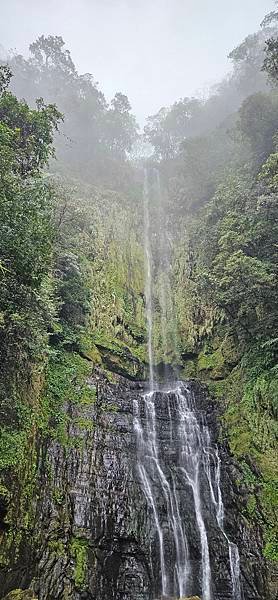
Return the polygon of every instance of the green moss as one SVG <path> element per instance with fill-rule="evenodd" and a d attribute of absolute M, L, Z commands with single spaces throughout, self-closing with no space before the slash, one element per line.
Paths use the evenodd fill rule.
<path fill-rule="evenodd" d="M 0 483 L 0 497 L 8 501 L 10 499 L 11 495 L 11 494 L 8 488 Z"/>
<path fill-rule="evenodd" d="M 273 354 L 260 345 L 254 347 L 242 357 L 240 362 L 223 382 L 222 397 L 226 406 L 223 425 L 228 438 L 231 450 L 240 462 L 242 477 L 238 484 L 243 483 L 248 486 L 249 494 L 246 510 L 249 518 L 259 521 L 262 528 L 265 542 L 264 556 L 272 560 L 277 560 L 277 519 L 276 508 L 278 504 L 277 434 L 277 425 L 276 420 L 278 383 L 276 370 L 273 366 Z M 256 466 L 255 470 L 249 467 L 252 462 Z"/>
<path fill-rule="evenodd" d="M 216 381 L 212 380 L 207 380 L 206 378 L 206 384 L 211 395 L 212 396 L 216 398 L 218 400 L 224 400 L 227 387 L 227 385 L 226 380 L 220 380 Z"/>
<path fill-rule="evenodd" d="M 100 352 L 99 351 L 95 345 L 90 344 L 90 348 L 86 350 L 86 354 L 85 352 L 86 357 L 90 360 L 95 364 L 101 364 L 102 361 Z"/>
<path fill-rule="evenodd" d="M 94 427 L 94 422 L 90 419 L 85 417 L 79 416 L 74 419 L 74 425 L 83 430 L 85 430 L 89 432 L 93 431 Z"/>
<path fill-rule="evenodd" d="M 69 440 L 68 441 L 68 447 L 73 448 L 80 451 L 85 448 L 85 443 L 86 443 L 83 437 L 75 435 L 76 436 L 71 436 Z"/>
<path fill-rule="evenodd" d="M 31 590 L 24 590 L 18 589 L 10 592 L 5 598 L 5 600 L 37 600 L 33 591 Z"/>
<path fill-rule="evenodd" d="M 243 460 L 241 460 L 240 463 L 241 472 L 242 476 L 242 480 L 247 486 L 252 487 L 256 485 L 258 481 L 258 478 L 247 463 Z"/>
<path fill-rule="evenodd" d="M 6 469 L 12 467 L 20 467 L 24 461 L 28 438 L 28 432 L 23 430 L 18 431 L 5 427 L 0 427 L 0 470 Z"/>
<path fill-rule="evenodd" d="M 211 379 L 223 379 L 227 374 L 227 369 L 225 365 L 225 361 L 221 349 L 219 349 L 214 352 L 210 354 L 204 353 L 206 352 L 201 352 L 198 358 L 197 369 L 198 367 L 198 372 L 207 371 L 211 375 L 209 375 Z"/>
<path fill-rule="evenodd" d="M 88 555 L 88 540 L 83 538 L 73 537 L 70 543 L 70 552 L 75 562 L 74 573 L 74 582 L 78 589 L 84 589 L 85 585 L 86 575 L 87 571 Z"/>
<path fill-rule="evenodd" d="M 197 368 L 197 366 L 196 361 L 192 360 L 187 360 L 189 361 L 186 361 L 183 369 L 181 372 L 181 377 L 182 379 L 193 378 L 196 376 Z"/>
<path fill-rule="evenodd" d="M 39 422 L 38 424 L 43 433 L 55 438 L 64 446 L 69 446 L 68 429 L 72 419 L 66 411 L 65 407 L 67 403 L 80 406 L 87 405 L 94 403 L 96 399 L 96 388 L 89 385 L 87 381 L 91 373 L 92 367 L 91 363 L 74 352 L 59 351 L 52 356 L 47 369 L 45 390 L 42 402 L 42 409 Z"/>
<path fill-rule="evenodd" d="M 51 554 L 58 558 L 62 558 L 66 556 L 66 551 L 64 542 L 61 540 L 52 540 L 48 542 L 48 546 L 50 550 Z"/>
<path fill-rule="evenodd" d="M 97 336 L 95 341 L 102 358 L 103 365 L 106 370 L 131 378 L 142 378 L 144 369 L 144 366 L 142 357 L 138 358 L 140 354 L 139 349 L 135 350 L 119 340 L 108 339 Z M 142 356 L 145 356 L 145 350 L 142 351 Z"/>
<path fill-rule="evenodd" d="M 255 515 L 257 507 L 257 501 L 256 497 L 252 494 L 253 495 L 249 495 L 247 503 L 247 511 L 249 516 L 252 517 Z"/>
<path fill-rule="evenodd" d="M 272 561 L 278 561 L 278 534 L 277 525 L 276 527 L 272 529 L 267 532 L 265 538 L 266 538 L 266 542 L 264 548 L 263 553 L 265 557 L 266 558 Z"/>
<path fill-rule="evenodd" d="M 61 505 L 64 503 L 64 499 L 65 499 L 63 491 L 58 488 L 54 488 L 52 491 L 52 496 L 54 501 L 57 505 Z"/>

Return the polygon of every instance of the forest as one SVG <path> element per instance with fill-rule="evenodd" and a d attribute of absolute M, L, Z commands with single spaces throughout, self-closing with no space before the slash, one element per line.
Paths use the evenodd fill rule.
<path fill-rule="evenodd" d="M 278 591 L 278 534 L 277 529 L 278 291 L 277 284 L 278 196 L 278 10 L 266 15 L 258 32 L 252 33 L 229 53 L 231 72 L 204 97 L 184 97 L 147 118 L 143 131 L 137 123 L 127 96 L 120 91 L 108 102 L 92 74 L 80 74 L 62 36 L 42 35 L 30 43 L 28 57 L 15 53 L 0 59 L 0 412 L 0 598 L 11 600 L 136 600 L 194 598 L 205 600 L 276 600 Z M 125 419 L 149 379 L 151 392 L 163 408 L 165 390 L 154 391 L 153 378 L 159 386 L 170 377 L 194 386 L 197 410 L 205 411 L 212 442 L 200 421 L 196 435 L 201 442 L 200 472 L 206 473 L 200 481 L 202 511 L 198 513 L 195 489 L 187 473 L 187 488 L 192 486 L 197 525 L 185 534 L 177 533 L 181 516 L 174 490 L 158 470 L 162 501 L 149 487 L 155 473 L 144 462 L 145 452 L 156 465 L 165 450 L 156 451 L 149 399 L 145 393 L 136 432 L 145 418 L 149 429 L 137 458 L 144 493 L 141 497 L 126 467 L 135 445 Z M 191 572 L 185 580 L 179 574 L 181 539 Z M 219 511 L 224 503 L 224 527 L 218 515 L 217 525 L 210 522 L 209 512 Z M 195 433 L 192 410 L 178 400 L 177 411 L 188 413 Z M 171 387 L 169 410 L 171 428 L 176 391 Z M 231 553 L 235 546 L 240 553 L 241 575 Z M 151 552 L 149 575 L 141 574 Z M 214 558 L 218 534 L 222 551 Z M 220 495 L 217 460 L 223 481 Z M 212 458 L 207 468 L 206 447 Z M 205 486 L 210 485 L 211 505 Z M 171 569 L 178 573 L 171 583 Z M 169 534 L 163 519 L 171 523 Z"/>

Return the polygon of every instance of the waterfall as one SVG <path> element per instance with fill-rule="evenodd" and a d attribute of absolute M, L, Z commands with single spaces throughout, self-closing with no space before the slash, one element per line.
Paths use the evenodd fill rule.
<path fill-rule="evenodd" d="M 159 283 L 158 288 L 158 296 L 160 308 L 160 325 L 162 354 L 165 365 L 170 356 L 173 362 L 178 356 L 178 342 L 176 318 L 173 302 L 173 295 L 171 292 L 171 242 L 168 229 L 167 216 L 167 212 L 165 209 L 165 199 L 161 187 L 160 173 L 158 169 L 154 169 L 154 199 L 157 205 L 156 228 L 156 235 L 157 239 L 156 248 L 156 259 Z"/>
<path fill-rule="evenodd" d="M 156 274 L 154 270 L 153 246 L 151 237 L 150 204 L 151 199 L 148 170 L 144 170 L 144 228 L 146 317 L 148 333 L 149 390 L 142 395 L 141 402 L 134 400 L 134 427 L 137 444 L 137 470 L 141 487 L 145 497 L 156 533 L 160 558 L 159 573 L 160 583 L 159 592 L 163 598 L 180 598 L 199 593 L 203 600 L 213 600 L 213 590 L 215 586 L 212 576 L 209 542 L 208 511 L 214 528 L 219 530 L 226 545 L 230 565 L 231 581 L 229 585 L 233 600 L 241 600 L 239 552 L 236 545 L 231 542 L 224 531 L 224 509 L 220 485 L 221 463 L 217 447 L 212 443 L 209 430 L 200 412 L 196 409 L 190 386 L 180 382 L 172 383 L 168 388 L 157 383 L 154 376 L 153 329 L 153 298 L 155 279 L 163 276 L 158 294 L 161 318 L 160 322 L 163 357 L 167 356 L 169 340 L 166 333 L 166 326 L 170 321 L 172 329 L 171 339 L 173 355 L 177 352 L 177 339 L 174 310 L 171 296 L 169 248 L 164 216 L 160 209 L 160 218 L 155 228 Z M 197 535 L 200 558 L 197 568 L 190 551 L 192 526 Z M 152 171 L 158 203 L 162 204 L 159 174 L 157 170 Z M 164 439 L 161 412 L 162 408 L 167 416 L 167 439 Z M 184 502 L 188 505 L 187 519 L 184 518 Z"/>
<path fill-rule="evenodd" d="M 162 590 L 162 595 L 178 594 L 180 598 L 186 595 L 188 587 L 188 579 L 190 572 L 190 564 L 187 541 L 181 518 L 179 501 L 175 483 L 160 457 L 161 451 L 160 443 L 157 438 L 156 427 L 156 403 L 157 391 L 151 391 L 143 395 L 143 411 L 145 424 L 143 428 L 141 413 L 136 402 L 134 425 L 137 436 L 138 452 L 138 467 L 145 495 L 153 512 L 160 548 L 160 561 Z M 159 521 L 157 500 L 157 486 L 164 499 L 171 533 L 171 537 L 174 543 L 176 558 L 174 568 L 174 577 L 167 571 L 165 558 L 167 550 L 162 526 Z M 172 392 L 165 393 L 168 401 L 168 393 L 173 394 Z"/>
<path fill-rule="evenodd" d="M 228 544 L 230 569 L 231 573 L 232 586 L 233 600 L 241 600 L 240 568 L 240 560 L 238 548 L 233 542 L 231 542 L 224 529 L 224 507 L 222 497 L 220 481 L 221 471 L 221 463 L 218 450 L 217 448 L 215 452 L 216 466 L 216 475 L 215 479 L 216 487 L 216 495 L 214 492 L 213 486 L 210 485 L 211 498 L 216 510 L 216 516 L 218 525 Z M 210 478 L 210 462 L 207 456 L 206 465 L 206 472 L 209 480 Z M 209 433 L 207 429 L 207 437 Z"/>
<path fill-rule="evenodd" d="M 180 387 L 177 392 L 178 396 L 178 406 L 180 418 L 181 448 L 181 469 L 186 481 L 190 484 L 192 490 L 197 524 L 199 530 L 202 556 L 202 588 L 203 600 L 210 600 L 211 596 L 211 575 L 209 551 L 207 534 L 202 512 L 202 504 L 200 490 L 200 479 L 203 456 L 207 453 L 208 449 L 207 442 L 210 442 L 206 429 L 204 434 L 204 430 L 198 423 L 192 403 L 192 399 L 187 391 L 186 395 Z M 209 474 L 209 484 L 212 488 L 211 476 Z"/>
<path fill-rule="evenodd" d="M 149 376 L 150 388 L 152 389 L 154 381 L 153 364 L 153 358 L 152 335 L 153 328 L 152 301 L 152 267 L 151 250 L 150 227 L 149 205 L 150 199 L 148 177 L 148 172 L 146 168 L 144 171 L 144 240 L 145 262 L 145 292 L 146 310 L 147 324 L 148 346 L 149 372 Z"/>
<path fill-rule="evenodd" d="M 217 521 L 220 528 L 227 542 L 229 551 L 229 559 L 231 575 L 232 585 L 233 600 L 241 600 L 240 568 L 240 560 L 239 553 L 237 545 L 230 541 L 224 529 L 224 507 L 222 497 L 220 482 L 220 471 L 221 463 L 218 451 L 218 449 L 216 455 L 217 463 L 216 474 L 217 502 L 214 497 L 212 493 L 212 498 L 217 508 Z"/>
<path fill-rule="evenodd" d="M 152 426 L 151 428 L 147 427 L 148 439 L 145 439 L 141 422 L 138 402 L 134 400 L 134 426 L 137 437 L 138 447 L 138 468 L 140 477 L 142 482 L 145 495 L 152 509 L 156 528 L 158 534 L 160 554 L 161 581 L 162 585 L 162 594 L 165 595 L 168 588 L 165 561 L 164 541 L 162 529 L 160 525 L 157 507 L 153 496 L 151 478 L 150 480 L 148 465 L 150 469 L 151 472 L 155 463 L 156 465 L 156 448 L 155 431 Z M 147 459 L 148 464 L 146 464 L 143 458 Z M 149 394 L 150 398 L 154 392 L 150 392 Z M 145 450 L 147 453 L 145 456 Z M 146 395 L 144 399 L 148 396 Z"/>
<path fill-rule="evenodd" d="M 239 553 L 237 545 L 233 543 L 228 540 L 229 548 L 229 556 L 231 571 L 232 578 L 233 600 L 241 600 L 241 595 L 240 572 L 240 560 Z"/>

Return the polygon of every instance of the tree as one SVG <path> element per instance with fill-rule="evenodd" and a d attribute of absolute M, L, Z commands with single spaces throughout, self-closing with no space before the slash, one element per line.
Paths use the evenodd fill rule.
<path fill-rule="evenodd" d="M 58 69 L 69 75 L 76 75 L 76 70 L 69 51 L 64 48 L 65 42 L 61 36 L 54 36 L 50 35 L 46 37 L 42 35 L 34 42 L 29 46 L 30 52 L 36 65 L 41 69 Z"/>
<path fill-rule="evenodd" d="M 16 137 L 16 149 L 15 156 L 17 167 L 23 177 L 30 173 L 40 169 L 45 166 L 49 159 L 54 153 L 52 145 L 54 132 L 58 130 L 58 124 L 62 119 L 62 115 L 57 109 L 55 105 L 45 105 L 42 99 L 38 99 L 36 103 L 38 107 L 34 110 L 30 109 L 25 101 L 20 101 L 9 92 L 4 92 L 0 99 L 0 121 L 2 125 L 6 125 L 13 133 L 14 140 Z"/>
<path fill-rule="evenodd" d="M 267 73 L 270 80 L 274 85 L 278 85 L 278 38 L 272 37 L 266 41 L 266 48 L 265 50 L 266 56 L 264 60 L 262 70 Z"/>
<path fill-rule="evenodd" d="M 0 68 L 0 96 L 4 92 L 9 85 L 12 75 L 12 73 L 8 66 L 9 65 L 1 65 Z"/>
<path fill-rule="evenodd" d="M 251 96 L 244 101 L 239 111 L 238 128 L 243 138 L 249 141 L 255 162 L 261 164 L 266 157 L 273 151 L 273 137 L 277 129 L 278 111 L 278 101 L 276 97 L 260 93 Z"/>
<path fill-rule="evenodd" d="M 146 140 L 154 147 L 155 157 L 159 160 L 167 160 L 175 157 L 181 149 L 181 144 L 186 138 L 192 134 L 191 121 L 199 115 L 201 110 L 202 104 L 200 100 L 193 98 L 185 98 L 175 103 L 169 108 L 161 108 L 156 115 L 148 117 L 144 131 Z"/>
<path fill-rule="evenodd" d="M 51 189 L 42 176 L 42 170 L 53 153 L 53 133 L 57 128 L 62 116 L 54 105 L 47 106 L 40 100 L 36 109 L 30 109 L 24 101 L 20 101 L 8 91 L 2 91 L 0 99 L 0 134 L 1 148 L 0 171 L 0 244 L 1 280 L 0 303 L 1 325 L 0 355 L 3 368 L 8 365 L 10 360 L 21 362 L 31 357 L 33 351 L 39 350 L 35 342 L 45 335 L 47 326 L 46 306 L 50 300 L 46 284 L 51 264 L 52 247 L 54 231 L 53 227 L 51 201 Z M 8 70 L 0 66 L 0 77 L 5 78 Z"/>
<path fill-rule="evenodd" d="M 263 65 L 265 44 L 266 41 L 274 30 L 270 28 L 268 28 L 246 37 L 244 41 L 231 52 L 228 56 L 233 62 L 234 70 L 234 76 L 237 86 L 244 97 L 266 89 L 266 79 L 264 74 L 261 70 Z"/>
<path fill-rule="evenodd" d="M 276 25 L 276 36 L 272 35 L 266 40 L 265 53 L 266 55 L 263 62 L 262 71 L 265 71 L 268 75 L 269 79 L 273 84 L 277 85 L 278 73 L 278 46 L 277 29 Z M 261 24 L 261 27 L 266 27 L 270 25 L 276 24 L 278 20 L 278 11 L 273 11 L 267 14 Z"/>
<path fill-rule="evenodd" d="M 61 171 L 90 182 L 106 181 L 115 186 L 120 178 L 121 170 L 124 170 L 127 156 L 137 135 L 137 128 L 135 120 L 130 111 L 129 101 L 124 94 L 117 93 L 109 106 L 94 77 L 88 73 L 79 75 L 63 39 L 59 36 L 41 36 L 30 45 L 30 58 L 26 59 L 16 54 L 11 61 L 11 67 L 15 74 L 11 87 L 17 96 L 26 98 L 29 104 L 34 105 L 36 98 L 41 97 L 51 105 L 56 104 L 65 115 L 65 119 L 59 134 L 55 136 L 55 145 Z"/>
<path fill-rule="evenodd" d="M 278 11 L 272 11 L 266 15 L 263 20 L 261 24 L 261 27 L 266 27 L 274 22 L 278 21 Z M 277 5 L 278 3 L 276 0 L 275 4 Z"/>
<path fill-rule="evenodd" d="M 210 203 L 206 205 L 198 216 L 192 229 L 191 236 L 194 259 L 191 277 L 197 286 L 197 294 L 202 305 L 215 307 L 224 314 L 226 320 L 239 336 L 245 336 L 249 339 L 268 337 L 277 326 L 278 318 L 277 309 L 277 248 L 278 222 L 276 186 L 277 170 L 277 160 L 269 159 L 262 168 L 259 180 L 265 183 L 265 188 L 260 184 L 255 185 L 251 178 L 243 171 L 230 176 L 219 188 Z"/>
<path fill-rule="evenodd" d="M 112 100 L 109 110 L 107 111 L 105 121 L 104 142 L 108 150 L 113 155 L 114 153 L 117 158 L 124 159 L 131 150 L 133 145 L 136 141 L 138 136 L 138 126 L 134 116 L 130 113 L 131 107 L 127 96 L 119 92 L 118 92 Z"/>

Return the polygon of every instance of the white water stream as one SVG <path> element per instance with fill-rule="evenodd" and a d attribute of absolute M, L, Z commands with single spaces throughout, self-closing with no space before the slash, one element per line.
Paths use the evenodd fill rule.
<path fill-rule="evenodd" d="M 145 497 L 152 512 L 159 545 L 161 588 L 162 597 L 182 597 L 194 593 L 192 589 L 192 565 L 185 525 L 181 517 L 181 498 L 180 489 L 191 489 L 191 504 L 194 508 L 194 514 L 188 514 L 188 519 L 194 519 L 199 540 L 201 560 L 201 571 L 199 578 L 201 582 L 202 600 L 213 600 L 213 585 L 211 571 L 209 543 L 204 514 L 205 501 L 203 488 L 208 487 L 211 508 L 215 516 L 215 522 L 227 542 L 229 557 L 232 594 L 233 600 L 241 600 L 240 579 L 240 564 L 237 546 L 229 540 L 224 530 L 224 510 L 220 485 L 221 465 L 218 449 L 212 445 L 209 430 L 196 410 L 190 386 L 182 383 L 171 384 L 170 389 L 161 389 L 155 384 L 153 346 L 153 274 L 150 214 L 150 192 L 147 169 L 144 178 L 144 226 L 146 315 L 148 332 L 149 391 L 142 396 L 142 402 L 134 401 L 134 428 L 136 433 L 138 454 L 138 471 Z M 169 300 L 170 288 L 167 273 L 163 273 L 165 285 L 160 291 L 162 313 L 161 326 L 161 338 L 165 346 L 163 350 L 165 356 L 167 340 L 164 329 L 166 318 L 166 305 L 172 307 L 172 299 Z M 169 435 L 167 451 L 157 433 L 159 428 L 157 412 L 159 405 L 165 405 L 169 419 Z M 174 549 L 174 564 L 169 564 L 169 538 Z M 162 501 L 167 513 L 167 523 L 163 522 L 160 509 Z M 160 195 L 160 186 L 159 175 L 156 170 L 154 178 Z M 169 457 L 174 457 L 173 465 L 169 464 Z M 163 264 L 169 265 L 168 256 Z M 158 246 L 163 249 L 164 241 Z M 161 231 L 160 226 L 155 231 Z M 175 331 L 172 339 L 176 338 Z"/>

